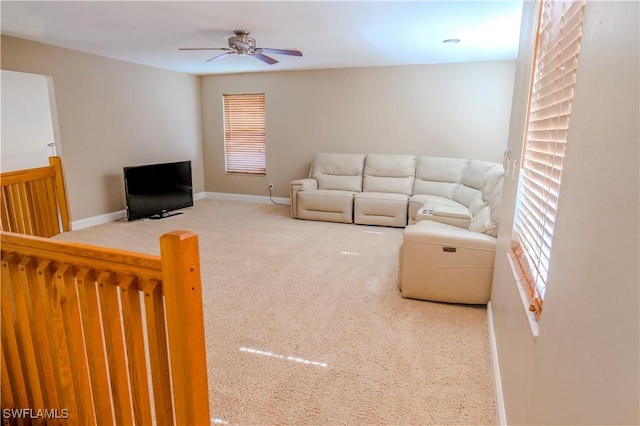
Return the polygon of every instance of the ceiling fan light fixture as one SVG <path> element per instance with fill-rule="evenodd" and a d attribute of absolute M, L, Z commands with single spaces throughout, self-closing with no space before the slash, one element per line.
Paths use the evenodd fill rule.
<path fill-rule="evenodd" d="M 449 38 L 451 39 L 446 39 L 442 41 L 445 44 L 456 44 L 460 42 L 460 39 L 454 38 Z"/>
<path fill-rule="evenodd" d="M 226 53 L 214 57 L 207 60 L 208 62 L 232 54 L 236 54 L 240 56 L 252 56 L 270 65 L 280 62 L 263 53 L 275 54 L 279 54 L 299 57 L 303 56 L 302 52 L 296 49 L 285 49 L 263 48 L 257 47 L 255 39 L 249 36 L 249 31 L 245 30 L 234 30 L 235 37 L 228 38 L 228 47 L 210 48 L 179 48 L 179 50 L 219 50 L 226 51 Z"/>

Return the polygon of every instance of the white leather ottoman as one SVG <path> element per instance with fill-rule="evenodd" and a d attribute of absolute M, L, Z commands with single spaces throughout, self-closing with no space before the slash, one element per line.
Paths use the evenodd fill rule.
<path fill-rule="evenodd" d="M 429 220 L 424 220 L 405 228 L 403 236 L 403 244 L 400 251 L 398 285 L 404 298 L 410 298 L 443 302 L 473 304 L 486 304 L 490 297 L 495 255 L 496 237 Z"/>

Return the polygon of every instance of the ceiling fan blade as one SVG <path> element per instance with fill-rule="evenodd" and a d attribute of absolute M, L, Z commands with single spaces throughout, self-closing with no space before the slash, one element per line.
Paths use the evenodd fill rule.
<path fill-rule="evenodd" d="M 235 53 L 233 52 L 226 52 L 224 53 L 219 55 L 211 58 L 206 60 L 208 62 L 219 59 L 226 56 Z"/>
<path fill-rule="evenodd" d="M 226 48 L 179 48 L 177 49 L 182 51 L 199 50 L 218 50 L 231 51 L 234 49 Z"/>
<path fill-rule="evenodd" d="M 299 57 L 303 56 L 302 52 L 296 49 L 282 49 L 264 48 L 260 48 L 261 51 L 265 53 L 278 54 L 294 56 L 299 56 Z"/>
<path fill-rule="evenodd" d="M 255 53 L 257 54 L 251 55 L 258 59 L 270 65 L 280 62 L 275 59 L 268 56 L 264 55 L 260 53 Z"/>

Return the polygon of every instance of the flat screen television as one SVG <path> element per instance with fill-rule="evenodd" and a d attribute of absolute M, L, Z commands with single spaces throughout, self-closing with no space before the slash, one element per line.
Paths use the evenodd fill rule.
<path fill-rule="evenodd" d="M 129 221 L 145 218 L 165 218 L 179 213 L 169 213 L 177 210 L 193 206 L 192 178 L 191 161 L 182 161 L 167 163 L 124 167 L 124 177 L 127 217 Z"/>

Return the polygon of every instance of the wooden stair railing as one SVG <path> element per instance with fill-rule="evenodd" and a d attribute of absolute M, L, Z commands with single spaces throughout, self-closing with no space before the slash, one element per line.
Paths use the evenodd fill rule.
<path fill-rule="evenodd" d="M 173 231 L 160 237 L 160 257 L 30 236 L 1 232 L 1 316 L 2 346 L 0 399 L 4 424 L 135 425 L 210 425 L 209 404 L 198 237 L 189 231 Z M 43 416 L 34 420 L 34 414 Z"/>
<path fill-rule="evenodd" d="M 46 237 L 50 237 L 64 231 L 70 231 L 70 218 L 60 156 L 49 157 L 49 166 L 30 169 L 6 172 L 0 174 L 1 193 L 0 198 L 0 230 L 9 232 Z"/>

